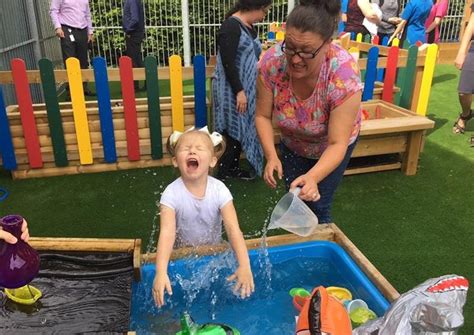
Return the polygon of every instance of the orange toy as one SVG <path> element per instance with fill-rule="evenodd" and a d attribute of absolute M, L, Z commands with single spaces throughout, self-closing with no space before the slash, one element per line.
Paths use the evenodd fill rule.
<path fill-rule="evenodd" d="M 305 335 L 318 334 L 323 332 L 333 335 L 348 335 L 352 334 L 352 331 L 350 319 L 342 303 L 335 298 L 329 295 L 323 286 L 319 286 L 313 290 L 310 299 L 307 299 L 300 313 L 297 324 L 296 333 L 298 335 Z"/>

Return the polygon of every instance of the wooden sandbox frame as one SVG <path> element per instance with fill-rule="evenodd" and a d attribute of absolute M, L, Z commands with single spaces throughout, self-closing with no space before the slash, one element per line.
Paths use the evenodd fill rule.
<path fill-rule="evenodd" d="M 331 224 L 318 226 L 314 234 L 307 237 L 302 237 L 291 234 L 287 234 L 267 237 L 266 244 L 267 247 L 286 245 L 311 241 L 331 241 L 336 243 L 344 249 L 371 281 L 380 291 L 390 303 L 401 295 L 343 232 L 338 228 L 336 224 Z M 29 241 L 30 245 L 39 251 L 90 252 L 121 252 L 133 254 L 134 279 L 137 281 L 141 280 L 140 268 L 143 263 L 148 263 L 155 262 L 157 253 L 141 254 L 141 239 L 117 239 L 83 238 L 38 238 L 32 237 Z M 196 248 L 183 248 L 173 251 L 170 259 L 177 259 L 196 254 L 200 256 L 210 255 L 228 250 L 228 245 L 222 244 L 214 246 L 203 246 Z M 262 238 L 245 240 L 248 250 L 261 248 Z M 131 331 L 127 334 L 135 334 L 135 332 Z"/>

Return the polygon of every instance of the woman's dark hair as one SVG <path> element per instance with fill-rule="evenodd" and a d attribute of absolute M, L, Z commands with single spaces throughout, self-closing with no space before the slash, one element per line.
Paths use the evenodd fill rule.
<path fill-rule="evenodd" d="M 261 9 L 271 5 L 272 4 L 272 0 L 237 0 L 237 1 L 231 9 L 226 13 L 225 17 L 226 19 L 235 13 L 239 11 L 248 11 Z"/>
<path fill-rule="evenodd" d="M 327 40 L 332 37 L 337 28 L 340 16 L 341 6 L 341 0 L 300 0 L 299 5 L 296 6 L 287 17 L 286 25 L 287 29 L 291 27 L 303 32 L 312 32 L 321 36 L 323 40 Z"/>

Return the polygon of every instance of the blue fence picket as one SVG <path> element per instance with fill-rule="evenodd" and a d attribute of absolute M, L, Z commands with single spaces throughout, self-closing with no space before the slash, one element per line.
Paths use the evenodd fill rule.
<path fill-rule="evenodd" d="M 15 155 L 14 150 L 12 138 L 7 115 L 6 110 L 5 104 L 1 87 L 0 88 L 0 154 L 2 158 L 3 164 L 3 168 L 6 170 L 14 170 L 17 168 L 17 164 Z"/>
<path fill-rule="evenodd" d="M 365 77 L 364 90 L 362 96 L 362 101 L 366 101 L 372 99 L 374 91 L 377 72 L 377 65 L 379 54 L 379 47 L 373 47 L 369 49 L 368 55 L 367 66 Z"/>
<path fill-rule="evenodd" d="M 203 55 L 198 55 L 193 58 L 194 76 L 195 107 L 195 128 L 201 128 L 207 125 L 207 117 L 206 94 L 206 68 L 205 59 Z"/>
<path fill-rule="evenodd" d="M 114 132 L 114 127 L 113 123 L 109 84 L 108 80 L 107 67 L 105 59 L 101 57 L 95 57 L 92 62 L 94 70 L 94 74 L 95 78 L 100 122 L 103 146 L 104 158 L 107 163 L 113 163 L 117 161 L 117 157 Z"/>

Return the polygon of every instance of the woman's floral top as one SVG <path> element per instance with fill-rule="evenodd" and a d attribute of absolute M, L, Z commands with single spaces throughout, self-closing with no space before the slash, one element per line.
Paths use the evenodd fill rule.
<path fill-rule="evenodd" d="M 360 79 L 360 74 L 357 63 L 349 53 L 339 45 L 331 43 L 320 71 L 318 81 L 311 96 L 304 100 L 299 99 L 293 92 L 290 83 L 290 78 L 286 70 L 287 64 L 286 55 L 280 50 L 282 45 L 278 44 L 267 50 L 258 65 L 260 74 L 263 79 L 264 85 L 273 92 L 273 119 L 281 131 L 281 140 L 286 146 L 300 156 L 315 159 L 320 157 L 328 145 L 328 126 L 331 112 L 355 93 L 361 90 L 363 86 Z M 350 140 L 351 145 L 356 139 L 360 130 L 361 116 L 361 110 L 359 110 L 353 128 Z"/>

